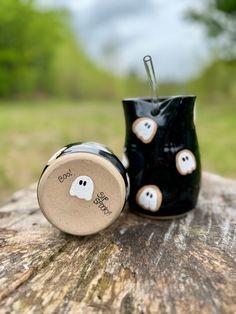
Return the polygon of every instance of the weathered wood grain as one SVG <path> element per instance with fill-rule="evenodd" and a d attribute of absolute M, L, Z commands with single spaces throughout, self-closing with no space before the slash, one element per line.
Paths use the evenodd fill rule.
<path fill-rule="evenodd" d="M 0 313 L 142 313 L 236 313 L 236 181 L 228 180 L 205 172 L 203 176 L 202 190 L 197 208 L 182 219 L 166 221 L 156 221 L 137 216 L 127 211 L 109 228 L 97 235 L 79 238 L 63 234 L 49 224 L 41 214 L 36 200 L 35 185 L 14 195 L 10 201 L 0 210 Z"/>

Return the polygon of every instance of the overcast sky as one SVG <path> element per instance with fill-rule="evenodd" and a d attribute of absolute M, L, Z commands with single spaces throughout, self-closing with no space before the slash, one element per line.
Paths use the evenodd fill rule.
<path fill-rule="evenodd" d="M 153 57 L 157 75 L 162 80 L 184 80 L 196 74 L 209 59 L 209 49 L 204 31 L 200 26 L 187 22 L 184 18 L 184 14 L 189 7 L 195 7 L 200 5 L 201 1 L 187 0 L 120 0 L 116 1 L 106 0 L 40 0 L 46 5 L 65 6 L 70 9 L 73 15 L 73 25 L 87 53 L 99 64 L 121 74 L 134 70 L 144 75 L 144 67 L 142 61 L 143 56 L 150 53 Z"/>

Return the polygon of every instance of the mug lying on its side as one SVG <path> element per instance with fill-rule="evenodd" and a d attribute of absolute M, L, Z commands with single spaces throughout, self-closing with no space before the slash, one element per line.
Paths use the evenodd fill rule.
<path fill-rule="evenodd" d="M 65 232 L 76 235 L 87 235 L 99 232 L 107 227 L 117 219 L 123 208 L 126 200 L 128 188 L 128 179 L 126 171 L 119 159 L 108 149 L 104 146 L 100 144 L 91 142 L 70 144 L 64 147 L 51 157 L 43 171 L 38 184 L 38 201 L 43 213 L 48 220 L 50 222 L 59 229 Z"/>

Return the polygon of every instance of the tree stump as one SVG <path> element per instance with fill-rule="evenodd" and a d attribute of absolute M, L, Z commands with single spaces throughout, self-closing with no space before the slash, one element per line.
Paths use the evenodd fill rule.
<path fill-rule="evenodd" d="M 201 192 L 197 208 L 181 219 L 161 221 L 143 218 L 125 210 L 117 221 L 105 231 L 93 236 L 77 237 L 64 234 L 50 225 L 42 215 L 36 199 L 36 185 L 14 194 L 8 203 L 0 210 L 0 313 L 151 313 L 236 313 L 236 181 L 225 179 L 209 173 L 204 173 Z"/>

